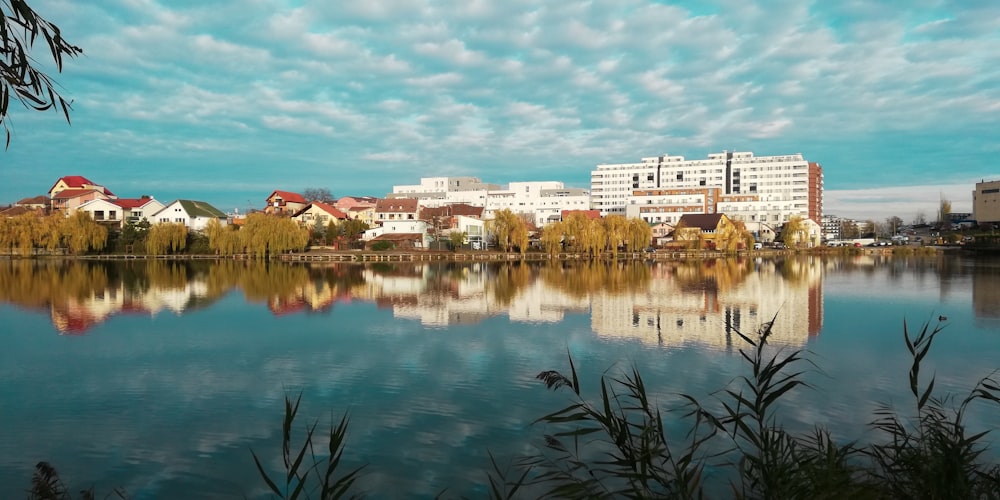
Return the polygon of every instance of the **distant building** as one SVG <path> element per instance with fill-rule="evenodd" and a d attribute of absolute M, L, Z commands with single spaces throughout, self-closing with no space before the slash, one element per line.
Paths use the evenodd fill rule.
<path fill-rule="evenodd" d="M 266 204 L 264 209 L 264 213 L 291 216 L 306 207 L 308 204 L 307 200 L 300 194 L 286 191 L 274 190 L 266 199 Z"/>
<path fill-rule="evenodd" d="M 604 214 L 621 214 L 639 217 L 651 223 L 663 222 L 676 223 L 685 213 L 704 214 L 725 213 L 730 218 L 747 222 L 763 222 L 778 226 L 794 216 L 818 220 L 822 217 L 823 179 L 822 167 L 818 163 L 806 161 L 801 154 L 756 157 L 752 152 L 727 152 L 708 154 L 708 159 L 687 160 L 682 156 L 664 156 L 643 158 L 638 163 L 618 164 L 600 164 L 591 173 L 591 189 L 592 207 Z"/>
<path fill-rule="evenodd" d="M 198 231 L 204 230 L 212 219 L 217 219 L 223 226 L 229 223 L 227 215 L 208 203 L 202 201 L 178 199 L 172 202 L 154 214 L 150 218 L 150 223 L 182 223 L 191 230 Z"/>
<path fill-rule="evenodd" d="M 1000 223 L 1000 180 L 984 181 L 977 183 L 973 192 L 973 211 L 972 218 L 979 224 L 995 224 Z"/>

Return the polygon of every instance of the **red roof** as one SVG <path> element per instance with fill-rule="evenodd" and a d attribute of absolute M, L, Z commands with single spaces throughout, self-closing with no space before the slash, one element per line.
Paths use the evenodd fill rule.
<path fill-rule="evenodd" d="M 125 209 L 140 208 L 154 200 L 150 197 L 145 198 L 134 199 L 130 198 L 120 198 L 113 200 L 108 200 L 108 201 Z"/>
<path fill-rule="evenodd" d="M 34 197 L 22 199 L 15 203 L 15 205 L 49 205 L 49 197 L 45 195 L 40 195 Z"/>
<path fill-rule="evenodd" d="M 385 213 L 416 213 L 418 208 L 418 200 L 414 198 L 397 198 L 393 199 L 381 199 L 377 201 L 375 209 L 376 212 Z"/>
<path fill-rule="evenodd" d="M 567 216 L 577 213 L 581 213 L 589 219 L 597 219 L 601 218 L 599 210 L 562 210 L 561 215 L 564 221 Z"/>
<path fill-rule="evenodd" d="M 325 203 L 319 202 L 313 202 L 311 205 L 315 206 L 320 209 L 326 212 L 332 216 L 338 219 L 346 219 L 348 218 L 347 214 L 340 210 L 335 207 Z"/>
<path fill-rule="evenodd" d="M 52 199 L 68 199 L 73 198 L 87 194 L 97 192 L 101 192 L 100 190 L 87 188 L 88 189 L 67 189 L 59 192 L 54 195 Z"/>
<path fill-rule="evenodd" d="M 303 196 L 297 193 L 279 190 L 275 190 L 265 200 L 270 200 L 276 196 L 280 197 L 284 202 L 301 203 L 308 203 Z"/>
<path fill-rule="evenodd" d="M 75 175 L 73 176 L 63 176 L 53 184 L 49 191 L 51 192 L 52 188 L 59 184 L 59 180 L 63 182 L 67 185 L 67 189 L 78 189 L 83 188 L 88 185 L 93 186 L 97 186 L 97 184 L 82 176 Z M 102 186 L 102 192 L 109 196 L 115 196 L 112 192 Z"/>

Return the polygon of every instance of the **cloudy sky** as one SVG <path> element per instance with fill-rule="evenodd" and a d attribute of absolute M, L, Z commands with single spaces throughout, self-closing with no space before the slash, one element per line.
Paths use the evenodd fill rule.
<path fill-rule="evenodd" d="M 85 55 L 69 62 L 58 80 L 74 103 L 70 127 L 58 115 L 11 108 L 12 145 L 0 154 L 0 204 L 43 193 L 62 175 L 82 174 L 126 197 L 151 194 L 165 202 L 180 197 L 206 200 L 225 210 L 260 206 L 273 189 L 329 188 L 335 195 L 385 195 L 394 184 L 417 184 L 420 177 L 468 175 L 498 184 L 528 180 L 558 180 L 574 187 L 589 187 L 589 173 L 598 163 L 624 163 L 667 153 L 693 159 L 724 150 L 752 151 L 758 155 L 800 153 L 825 167 L 826 212 L 858 217 L 933 215 L 942 196 L 952 201 L 954 211 L 969 211 L 975 181 L 1000 178 L 1000 3 L 995 0 L 817 1 L 720 0 L 677 2 L 638 0 L 370 0 L 351 2 L 312 0 L 93 0 L 32 0 L 32 6 L 63 29 L 64 36 L 84 49 Z"/>

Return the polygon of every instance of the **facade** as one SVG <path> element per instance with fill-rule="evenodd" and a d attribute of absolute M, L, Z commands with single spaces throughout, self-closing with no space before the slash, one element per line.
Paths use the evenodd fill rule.
<path fill-rule="evenodd" d="M 146 196 L 139 198 L 95 199 L 78 206 L 77 210 L 86 211 L 94 221 L 122 228 L 126 222 L 136 223 L 144 219 L 152 221 L 152 214 L 158 212 L 164 208 L 163 204 L 151 197 Z"/>
<path fill-rule="evenodd" d="M 394 186 L 392 194 L 387 195 L 387 198 L 411 198 L 419 200 L 422 206 L 435 207 L 455 203 L 465 203 L 477 206 L 486 206 L 486 198 L 489 191 L 501 189 L 499 185 L 485 183 L 475 177 L 429 177 L 420 179 L 420 184 L 414 185 L 402 185 Z"/>
<path fill-rule="evenodd" d="M 433 177 L 422 178 L 419 185 L 394 186 L 392 194 L 387 195 L 387 199 L 415 198 L 422 207 L 438 207 L 460 203 L 485 208 L 484 219 L 492 219 L 496 211 L 507 209 L 519 214 L 525 214 L 526 218 L 538 228 L 550 222 L 559 220 L 560 214 L 563 210 L 585 210 L 590 208 L 590 191 L 583 188 L 566 188 L 561 181 L 548 181 L 512 182 L 505 187 L 499 185 L 486 183 L 475 177 Z"/>
<path fill-rule="evenodd" d="M 305 207 L 308 203 L 303 196 L 297 193 L 279 190 L 275 190 L 267 197 L 264 212 L 268 214 L 275 214 L 291 216 Z"/>
<path fill-rule="evenodd" d="M 370 227 L 375 225 L 376 218 L 375 215 L 375 209 L 374 205 L 369 207 L 355 207 L 351 208 L 346 211 L 347 216 L 352 219 L 359 220 L 365 223 Z"/>
<path fill-rule="evenodd" d="M 111 191 L 106 188 L 91 181 L 85 177 L 81 176 L 64 176 L 57 180 L 48 192 L 50 198 L 54 198 L 56 194 L 68 189 L 92 189 L 100 191 L 106 198 L 114 198 L 115 196 Z"/>
<path fill-rule="evenodd" d="M 374 212 L 375 216 L 375 220 L 377 224 L 383 224 L 389 221 L 412 220 L 417 220 L 417 216 L 419 208 L 418 199 L 408 198 L 387 198 L 377 202 Z"/>
<path fill-rule="evenodd" d="M 388 241 L 393 243 L 396 248 L 409 248 L 422 249 L 429 248 L 431 240 L 428 230 L 429 226 L 426 221 L 414 219 L 410 220 L 393 219 L 384 221 L 382 225 L 365 231 L 362 238 L 368 244 L 379 241 Z"/>
<path fill-rule="evenodd" d="M 213 206 L 203 201 L 187 200 L 175 200 L 151 216 L 150 222 L 154 224 L 161 223 L 183 223 L 190 230 L 199 231 L 204 230 L 212 219 L 216 219 L 223 225 L 228 225 L 228 216 Z"/>
<path fill-rule="evenodd" d="M 554 181 L 540 181 L 538 182 L 511 182 L 507 189 L 490 191 L 487 195 L 484 218 L 492 219 L 497 211 L 507 209 L 515 213 L 526 214 L 531 222 L 539 228 L 551 222 L 559 221 L 563 210 L 586 210 L 590 208 L 590 194 L 587 189 L 579 188 L 565 188 L 562 182 Z"/>
<path fill-rule="evenodd" d="M 345 196 L 338 199 L 333 204 L 334 207 L 345 212 L 358 208 L 374 208 L 378 200 L 378 198 L 367 196 Z"/>
<path fill-rule="evenodd" d="M 801 154 L 757 157 L 751 152 L 710 153 L 704 160 L 687 160 L 682 156 L 643 157 L 640 162 L 625 164 L 600 164 L 591 173 L 591 191 L 592 207 L 604 214 L 635 214 L 650 223 L 664 222 L 676 223 L 683 213 L 724 213 L 736 220 L 782 224 L 794 215 L 815 220 L 822 216 L 823 175 L 820 164 L 806 161 Z"/>
<path fill-rule="evenodd" d="M 820 224 L 822 227 L 822 236 L 825 241 L 842 240 L 842 223 L 841 219 L 832 214 L 830 215 L 823 215 Z"/>
<path fill-rule="evenodd" d="M 73 188 L 61 190 L 52 196 L 51 203 L 51 211 L 60 211 L 66 214 L 70 214 L 84 204 L 94 200 L 110 198 L 103 189 L 83 188 Z"/>
<path fill-rule="evenodd" d="M 984 181 L 977 183 L 973 192 L 973 213 L 972 218 L 979 224 L 995 224 L 1000 223 L 1000 180 L 988 181 Z"/>
<path fill-rule="evenodd" d="M 332 221 L 345 221 L 349 216 L 342 211 L 328 204 L 320 202 L 312 202 L 301 209 L 292 215 L 292 219 L 302 225 L 312 226 L 318 222 L 324 225 L 328 225 Z"/>

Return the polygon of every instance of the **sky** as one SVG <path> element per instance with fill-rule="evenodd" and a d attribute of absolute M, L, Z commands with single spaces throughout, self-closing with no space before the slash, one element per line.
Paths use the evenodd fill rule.
<path fill-rule="evenodd" d="M 126 198 L 149 194 L 165 202 L 181 197 L 206 201 L 225 211 L 261 208 L 271 191 L 327 187 L 335 195 L 385 196 L 397 184 L 418 184 L 421 177 L 473 176 L 494 184 L 548 179 L 587 189 L 596 164 L 637 162 L 640 158 L 668 154 L 697 159 L 725 150 L 750 151 L 759 156 L 799 153 L 824 167 L 826 213 L 865 219 L 897 215 L 909 223 L 920 212 L 932 220 L 943 197 L 955 212 L 969 212 L 975 182 L 1000 178 L 1000 3 L 995 0 L 805 1 L 723 0 L 668 2 L 641 0 L 368 0 L 348 3 L 319 0 L 31 0 L 30 4 L 85 52 L 56 76 L 64 96 L 73 100 L 70 126 L 55 112 L 41 113 L 13 106 L 8 118 L 13 131 L 10 148 L 0 152 L 0 204 L 44 193 L 63 175 L 83 175 Z M 35 56 L 44 65 L 46 51 Z"/>

